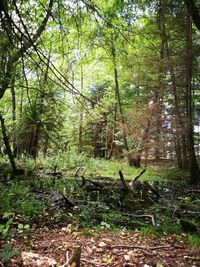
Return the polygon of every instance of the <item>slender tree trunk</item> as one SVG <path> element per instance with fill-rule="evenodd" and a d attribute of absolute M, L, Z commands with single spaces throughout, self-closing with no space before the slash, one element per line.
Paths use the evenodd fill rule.
<path fill-rule="evenodd" d="M 174 104 L 175 110 L 174 108 L 175 122 L 176 131 L 175 135 L 176 135 L 174 140 L 175 144 L 175 151 L 177 159 L 178 167 L 182 169 L 188 169 L 187 145 L 187 139 L 185 131 L 185 123 L 183 123 L 183 119 L 180 110 L 178 95 L 177 90 L 175 73 L 174 68 L 171 64 L 169 64 L 169 70 L 171 78 L 172 85 L 172 89 L 174 100 Z M 165 20 L 165 13 L 163 12 L 162 5 L 162 0 L 159 0 L 160 9 L 159 14 L 160 14 L 159 18 L 160 24 L 159 22 L 160 27 L 162 43 L 161 56 L 163 52 L 163 59 L 164 57 L 164 52 L 169 62 L 171 62 L 171 53 L 170 51 L 168 41 L 169 43 L 169 38 L 166 31 Z"/>
<path fill-rule="evenodd" d="M 161 129 L 162 125 L 161 118 L 161 109 L 160 100 L 163 94 L 164 85 L 163 80 L 164 76 L 165 76 L 163 67 L 162 66 L 162 62 L 165 56 L 165 38 L 166 40 L 165 31 L 165 18 L 163 8 L 162 0 L 159 0 L 158 9 L 158 26 L 160 34 L 160 63 L 158 71 L 159 72 L 158 83 L 159 87 L 155 90 L 154 95 L 154 103 L 156 103 L 157 107 L 157 111 L 155 115 L 155 119 L 156 123 L 155 127 L 156 127 L 155 139 L 154 144 L 155 142 L 155 150 L 154 155 L 156 160 L 160 160 L 160 147 L 161 137 L 160 139 L 161 133 Z"/>
<path fill-rule="evenodd" d="M 13 174 L 15 174 L 17 171 L 16 165 L 13 153 L 11 149 L 10 143 L 9 140 L 7 133 L 5 124 L 4 119 L 0 113 L 1 128 L 2 130 L 3 140 L 5 145 L 6 151 L 8 155 L 11 165 Z"/>
<path fill-rule="evenodd" d="M 120 121 L 122 125 L 122 129 L 123 141 L 125 149 L 128 151 L 128 144 L 126 134 L 126 132 L 124 128 L 125 124 L 122 108 L 121 101 L 120 91 L 118 78 L 118 74 L 116 60 L 116 54 L 114 42 L 113 40 L 112 45 L 112 49 L 111 47 L 113 60 L 114 72 L 115 90 L 115 96 L 118 110 L 119 110 Z"/>
<path fill-rule="evenodd" d="M 193 117 L 193 108 L 192 90 L 193 92 L 192 85 L 192 69 L 193 65 L 192 52 L 192 23 L 191 16 L 189 15 L 187 16 L 186 35 L 186 47 L 187 51 L 186 62 L 186 74 L 187 94 L 187 109 L 188 129 L 188 151 L 189 167 L 191 175 L 191 180 L 189 181 L 193 184 L 200 182 L 200 171 L 198 166 L 195 152 L 194 141 Z"/>
<path fill-rule="evenodd" d="M 79 127 L 78 142 L 78 152 L 81 153 L 83 148 L 82 149 L 83 145 L 83 109 L 81 108 L 80 112 L 79 123 Z M 83 80 L 83 68 L 81 65 L 81 95 L 83 92 L 83 85 L 84 87 Z"/>
<path fill-rule="evenodd" d="M 111 158 L 113 154 L 115 143 L 115 136 L 116 128 L 117 112 L 117 103 L 115 103 L 114 112 L 114 116 L 113 127 L 112 131 L 111 144 L 110 153 L 109 151 L 108 159 L 112 159 Z"/>
<path fill-rule="evenodd" d="M 15 87 L 15 81 L 14 76 L 11 81 L 11 88 L 10 86 L 11 90 L 12 104 L 12 121 L 13 125 L 12 129 L 13 133 L 13 154 L 15 158 L 17 155 L 17 141 L 15 133 L 16 129 L 16 97 L 15 90 L 14 85 Z"/>
<path fill-rule="evenodd" d="M 114 67 L 114 71 L 115 83 L 115 87 L 117 99 L 116 98 L 118 105 L 120 118 L 120 122 L 121 122 L 123 129 L 122 127 L 123 140 L 125 149 L 128 151 L 128 146 L 126 134 L 125 129 L 124 130 L 125 123 L 122 110 L 121 100 L 119 88 L 118 76 L 118 72 L 116 67 Z"/>

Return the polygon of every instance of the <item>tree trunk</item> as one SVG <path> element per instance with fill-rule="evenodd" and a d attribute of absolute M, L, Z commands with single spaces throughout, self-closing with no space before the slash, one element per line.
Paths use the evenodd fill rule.
<path fill-rule="evenodd" d="M 80 153 L 82 152 L 83 142 L 83 109 L 81 108 L 80 112 L 79 123 L 79 127 L 78 142 L 78 152 Z M 83 92 L 83 68 L 81 65 L 81 95 Z"/>
<path fill-rule="evenodd" d="M 126 132 L 124 128 L 125 124 L 124 118 L 123 115 L 122 107 L 121 102 L 120 91 L 118 78 L 118 74 L 116 60 L 116 54 L 114 41 L 112 39 L 112 46 L 111 50 L 113 62 L 114 69 L 114 73 L 115 89 L 115 98 L 117 105 L 117 107 L 119 111 L 120 121 L 122 125 L 122 129 L 123 141 L 125 149 L 128 151 L 128 145 L 127 141 Z"/>
<path fill-rule="evenodd" d="M 2 130 L 3 140 L 5 145 L 6 151 L 8 155 L 11 165 L 13 174 L 15 174 L 17 171 L 16 165 L 13 153 L 11 149 L 10 143 L 9 140 L 7 133 L 6 128 L 4 121 L 4 119 L 0 113 L 1 128 Z"/>
<path fill-rule="evenodd" d="M 193 0 L 184 0 L 184 2 L 187 8 L 188 12 L 192 18 L 193 21 L 197 28 L 200 30 L 200 17 L 199 10 L 195 4 Z"/>
<path fill-rule="evenodd" d="M 174 67 L 171 63 L 172 59 L 171 56 L 171 52 L 169 46 L 169 36 L 166 31 L 165 20 L 165 15 L 161 7 L 160 16 L 160 25 L 162 34 L 163 48 L 163 54 L 165 53 L 167 58 L 169 61 L 169 71 L 171 78 L 172 87 L 172 91 L 174 99 L 174 104 L 175 126 L 176 130 L 175 135 L 176 135 L 174 139 L 175 143 L 175 150 L 178 166 L 180 169 L 184 169 L 186 170 L 188 169 L 188 165 L 187 144 L 187 137 L 185 131 L 185 124 L 183 118 L 184 111 L 181 114 L 180 109 L 178 95 L 176 83 L 176 80 Z M 162 5 L 162 1 L 160 0 L 160 6 Z"/>
<path fill-rule="evenodd" d="M 114 112 L 114 117 L 113 126 L 111 140 L 111 144 L 110 151 L 108 157 L 108 159 L 112 159 L 111 158 L 113 154 L 115 143 L 115 136 L 116 128 L 117 112 L 117 103 L 115 103 Z"/>
<path fill-rule="evenodd" d="M 13 146 L 13 153 L 14 157 L 17 157 L 17 141 L 15 133 L 16 129 L 16 97 L 15 90 L 14 85 L 15 87 L 15 81 L 14 76 L 11 81 L 11 85 L 10 89 L 11 89 L 12 107 L 12 121 L 13 125 L 12 129 L 13 133 L 12 132 L 13 138 L 12 137 Z"/>
<path fill-rule="evenodd" d="M 188 154 L 189 166 L 191 177 L 190 182 L 193 184 L 200 182 L 200 171 L 198 166 L 195 152 L 194 141 L 193 117 L 193 107 L 192 102 L 193 104 L 192 93 L 192 89 L 193 91 L 192 84 L 192 69 L 193 65 L 192 52 L 192 25 L 191 16 L 187 15 L 186 36 L 186 43 L 187 55 L 185 60 L 186 72 L 187 98 L 186 96 L 187 110 L 187 118 L 188 130 L 187 129 L 188 137 Z"/>

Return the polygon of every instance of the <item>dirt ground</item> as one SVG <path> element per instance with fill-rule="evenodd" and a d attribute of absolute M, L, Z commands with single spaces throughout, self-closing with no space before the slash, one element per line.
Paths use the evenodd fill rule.
<path fill-rule="evenodd" d="M 81 246 L 81 266 L 84 267 L 96 266 L 127 267 L 163 267 L 196 267 L 200 266 L 200 250 L 192 248 L 184 242 L 184 235 L 181 242 L 175 235 L 163 235 L 162 237 L 148 236 L 141 235 L 141 233 L 130 231 L 119 232 L 103 231 L 96 234 L 92 229 L 84 233 L 77 231 L 72 231 L 67 228 L 53 230 L 53 229 L 44 228 L 42 229 L 35 229 L 29 237 L 19 237 L 11 240 L 13 247 L 17 247 L 21 249 L 21 252 L 32 252 L 55 259 L 59 266 L 66 263 L 66 252 L 69 251 L 69 257 L 75 248 Z M 23 266 L 21 256 L 18 256 L 12 259 L 12 263 L 3 266 Z"/>

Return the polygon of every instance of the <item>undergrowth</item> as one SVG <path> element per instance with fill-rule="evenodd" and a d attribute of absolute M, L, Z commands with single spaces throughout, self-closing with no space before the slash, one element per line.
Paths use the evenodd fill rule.
<path fill-rule="evenodd" d="M 63 191 L 69 199 L 75 191 L 80 200 L 83 193 L 74 176 L 78 168 L 85 168 L 84 176 L 88 179 L 119 179 L 119 170 L 121 170 L 124 176 L 127 181 L 132 179 L 140 173 L 144 166 L 137 169 L 132 167 L 125 161 L 97 159 L 89 158 L 82 154 L 60 154 L 62 155 L 53 156 L 45 158 L 39 157 L 36 161 L 32 159 L 20 159 L 17 164 L 25 168 L 25 177 L 18 177 L 16 181 L 8 181 L 5 184 L 0 182 L 0 232 L 8 234 L 12 226 L 16 216 L 20 227 L 17 228 L 18 233 L 25 233 L 31 230 L 31 224 L 44 221 L 48 210 L 48 203 L 43 202 L 35 197 L 32 193 L 32 189 L 45 190 L 51 193 Z M 95 231 L 102 230 L 110 230 L 123 229 L 139 229 L 140 233 L 146 235 L 153 234 L 158 236 L 162 234 L 175 234 L 181 236 L 182 232 L 180 224 L 175 221 L 171 221 L 164 218 L 162 225 L 156 226 L 147 226 L 136 218 L 127 216 L 123 216 L 121 210 L 104 210 L 106 207 L 99 205 L 99 208 L 102 208 L 102 212 L 96 212 L 86 205 L 76 212 L 61 211 L 55 207 L 54 210 L 53 219 L 57 222 L 61 221 L 72 222 L 73 226 L 83 229 L 87 235 L 88 233 L 87 229 L 93 227 Z M 179 171 L 172 165 L 167 164 L 164 169 L 164 162 L 161 166 L 155 164 L 148 166 L 146 171 L 139 180 L 160 181 L 168 181 L 183 180 L 189 176 L 187 172 Z M 195 247 L 200 245 L 200 241 L 197 235 L 188 235 L 187 241 Z M 63 178 L 51 175 L 61 173 Z M 31 171 L 35 174 L 30 176 Z M 11 215 L 6 217 L 6 213 Z M 57 196 L 51 195 L 52 198 Z"/>

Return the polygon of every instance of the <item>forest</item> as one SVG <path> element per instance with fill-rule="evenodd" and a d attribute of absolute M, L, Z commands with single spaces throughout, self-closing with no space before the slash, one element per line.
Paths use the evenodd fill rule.
<path fill-rule="evenodd" d="M 54 0 L 0 0 L 0 267 L 12 266 L 48 267 L 113 266 L 134 267 L 200 266 L 200 88 L 200 0 L 194 0 Z"/>

